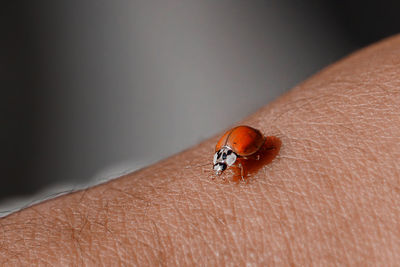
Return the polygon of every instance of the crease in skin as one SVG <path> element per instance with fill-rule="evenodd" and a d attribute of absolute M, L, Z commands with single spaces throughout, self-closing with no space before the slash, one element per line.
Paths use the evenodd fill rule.
<path fill-rule="evenodd" d="M 294 213 L 294 218 L 292 219 L 294 222 L 294 226 L 296 226 L 296 223 L 298 228 L 300 222 L 300 218 L 299 214 L 296 210 L 295 207 L 296 205 L 294 201 L 292 199 L 290 203 Z M 295 192 L 302 192 L 301 187 L 298 181 L 294 180 L 294 185 L 292 186 L 296 187 L 297 191 L 296 190 L 292 190 L 288 191 L 289 193 L 293 195 L 297 193 Z M 306 202 L 306 208 L 310 208 L 311 207 L 309 202 L 307 200 Z M 306 252 L 309 256 L 310 255 L 310 251 L 307 249 L 306 248 Z M 293 257 L 293 255 L 290 260 L 292 262 L 294 262 Z M 305 195 L 301 194 L 299 195 L 305 197 L 303 196 Z M 298 237 L 301 238 L 302 238 L 302 236 Z M 283 183 L 284 185 L 284 180 Z M 294 233 L 293 229 L 292 230 Z M 287 188 L 286 189 L 287 191 Z M 304 240 L 303 241 L 304 243 Z"/>

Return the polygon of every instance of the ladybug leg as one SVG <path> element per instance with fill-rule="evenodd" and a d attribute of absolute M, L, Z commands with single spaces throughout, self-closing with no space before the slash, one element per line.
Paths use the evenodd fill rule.
<path fill-rule="evenodd" d="M 244 176 L 244 171 L 243 166 L 240 162 L 238 165 L 241 171 L 241 175 L 242 181 L 246 182 L 245 181 Z"/>

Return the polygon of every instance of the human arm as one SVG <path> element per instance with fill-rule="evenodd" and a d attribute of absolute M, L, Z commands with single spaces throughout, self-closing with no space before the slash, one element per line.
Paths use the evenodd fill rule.
<path fill-rule="evenodd" d="M 260 129 L 264 134 L 278 136 L 283 144 L 276 159 L 262 169 L 246 184 L 225 183 L 217 179 L 213 181 L 203 165 L 212 161 L 213 148 L 218 137 L 208 140 L 190 149 L 151 166 L 104 184 L 47 201 L 20 211 L 0 220 L 0 263 L 16 263 L 27 265 L 34 263 L 63 264 L 135 264 L 143 266 L 162 264 L 173 265 L 214 265 L 255 263 L 267 265 L 367 265 L 392 265 L 400 261 L 400 162 L 400 37 L 397 36 L 367 48 L 327 68 L 246 119 L 243 123 Z"/>

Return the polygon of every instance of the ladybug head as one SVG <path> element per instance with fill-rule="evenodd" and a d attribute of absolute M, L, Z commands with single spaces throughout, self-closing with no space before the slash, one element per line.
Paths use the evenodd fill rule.
<path fill-rule="evenodd" d="M 237 158 L 236 154 L 230 147 L 224 146 L 214 154 L 213 164 L 214 164 L 213 168 L 217 175 L 219 175 L 229 166 L 233 165 L 235 162 Z"/>

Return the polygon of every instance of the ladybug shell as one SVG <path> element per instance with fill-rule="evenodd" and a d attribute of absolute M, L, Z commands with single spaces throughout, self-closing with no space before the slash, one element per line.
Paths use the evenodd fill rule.
<path fill-rule="evenodd" d="M 259 130 L 253 128 L 248 126 L 238 126 L 233 128 L 225 133 L 218 142 L 216 146 L 215 151 L 219 151 L 223 146 L 227 146 L 231 148 L 237 155 L 242 156 L 249 156 L 257 152 L 261 148 L 264 143 L 265 139 Z"/>

